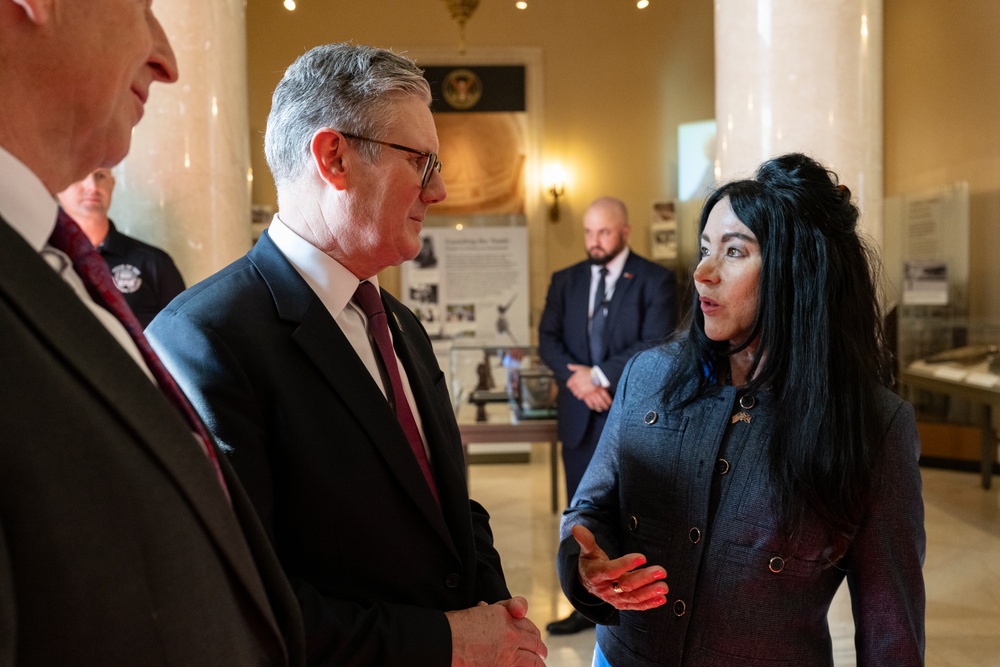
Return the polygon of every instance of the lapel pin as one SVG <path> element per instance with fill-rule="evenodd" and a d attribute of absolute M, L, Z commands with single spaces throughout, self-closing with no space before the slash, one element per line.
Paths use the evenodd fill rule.
<path fill-rule="evenodd" d="M 750 423 L 752 418 L 751 419 L 751 415 L 744 411 L 741 411 L 731 417 L 731 423 L 734 424 L 741 422 Z"/>

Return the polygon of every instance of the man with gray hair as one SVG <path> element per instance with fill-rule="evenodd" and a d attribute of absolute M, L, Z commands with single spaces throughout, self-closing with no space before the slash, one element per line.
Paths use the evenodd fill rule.
<path fill-rule="evenodd" d="M 428 85 L 414 63 L 387 50 L 339 43 L 315 48 L 296 60 L 275 90 L 265 137 L 265 152 L 277 186 L 279 212 L 249 254 L 181 295 L 149 325 L 149 336 L 225 450 L 250 494 L 304 610 L 310 663 L 326 665 L 541 665 L 547 652 L 536 627 L 526 617 L 527 601 L 509 594 L 484 508 L 469 499 L 460 439 L 446 384 L 426 334 L 413 314 L 378 286 L 377 272 L 413 258 L 421 247 L 419 234 L 428 206 L 446 198 Z"/>

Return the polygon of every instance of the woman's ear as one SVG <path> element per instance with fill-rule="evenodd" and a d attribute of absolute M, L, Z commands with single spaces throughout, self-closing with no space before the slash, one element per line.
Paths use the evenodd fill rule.
<path fill-rule="evenodd" d="M 346 189 L 346 174 L 347 166 L 344 158 L 347 146 L 345 137 L 335 130 L 328 128 L 322 128 L 314 134 L 310 146 L 310 151 L 315 170 L 320 179 L 339 190 Z"/>

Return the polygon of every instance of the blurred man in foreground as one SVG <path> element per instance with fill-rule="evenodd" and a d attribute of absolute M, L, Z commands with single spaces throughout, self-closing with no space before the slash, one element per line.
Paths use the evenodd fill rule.
<path fill-rule="evenodd" d="M 153 82 L 173 83 L 178 77 L 174 54 L 147 0 L 0 0 L 0 261 L 0 539 L 0 666 L 299 665 L 303 658 L 301 619 L 288 585 L 239 483 L 142 337 L 141 328 L 115 288 L 106 265 L 74 222 L 58 210 L 54 195 L 98 167 L 111 167 L 123 158 Z"/>

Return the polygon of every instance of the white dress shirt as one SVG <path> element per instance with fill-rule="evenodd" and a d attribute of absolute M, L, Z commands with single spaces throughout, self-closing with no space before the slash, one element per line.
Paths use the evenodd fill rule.
<path fill-rule="evenodd" d="M 361 281 L 345 267 L 298 235 L 284 224 L 277 213 L 268 228 L 268 235 L 277 247 L 321 301 L 343 332 L 381 391 L 387 397 L 381 369 L 374 350 L 374 343 L 369 337 L 367 329 L 367 318 L 359 306 L 351 300 Z M 420 416 L 405 369 L 397 356 L 396 360 L 403 386 L 403 390 L 414 417 L 429 460 L 430 455 Z M 366 279 L 379 289 L 377 275 Z"/>
<path fill-rule="evenodd" d="M 155 382 L 130 334 L 114 315 L 92 299 L 82 281 L 74 269 L 68 256 L 47 243 L 55 227 L 58 209 L 58 204 L 35 174 L 7 151 L 0 147 L 0 214 L 46 261 L 72 288 L 81 300 L 145 373 L 151 381 Z"/>

